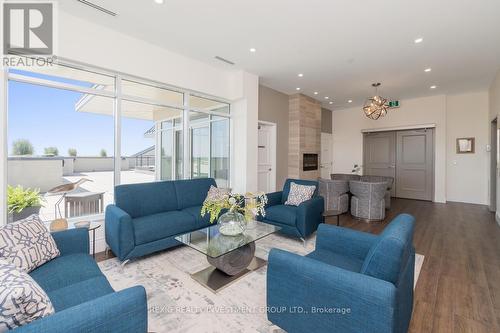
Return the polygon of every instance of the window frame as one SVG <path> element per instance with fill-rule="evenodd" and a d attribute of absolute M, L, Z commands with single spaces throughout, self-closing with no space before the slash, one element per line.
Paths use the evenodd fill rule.
<path fill-rule="evenodd" d="M 233 141 L 231 105 L 231 101 L 188 89 L 181 88 L 153 80 L 89 65 L 63 58 L 58 58 L 57 65 L 107 76 L 114 78 L 114 90 L 110 91 L 101 89 L 83 87 L 74 84 L 27 76 L 15 73 L 10 73 L 10 67 L 3 67 L 2 93 L 4 97 L 4 110 L 1 121 L 3 122 L 3 132 L 0 138 L 5 155 L 2 161 L 3 169 L 0 176 L 4 187 L 0 190 L 3 212 L 0 221 L 0 225 L 8 221 L 7 196 L 6 191 L 8 183 L 8 138 L 9 126 L 8 122 L 9 104 L 9 82 L 12 81 L 58 89 L 67 90 L 97 96 L 112 98 L 114 102 L 113 118 L 114 122 L 114 186 L 121 184 L 121 170 L 120 166 L 122 154 L 121 146 L 122 136 L 122 109 L 123 101 L 128 101 L 175 109 L 182 111 L 182 122 L 181 126 L 183 139 L 183 179 L 191 179 L 191 128 L 189 120 L 189 112 L 195 112 L 209 114 L 209 136 L 211 136 L 211 126 L 213 115 L 229 119 L 229 162 L 228 184 L 231 185 L 231 178 L 232 152 L 231 145 Z M 159 101 L 138 96 L 122 94 L 122 80 L 126 80 L 156 88 L 164 89 L 183 94 L 183 106 L 173 105 Z M 202 110 L 195 108 L 190 108 L 189 102 L 190 96 L 194 96 L 218 102 L 228 105 L 228 112 L 222 112 Z M 160 180 L 161 171 L 161 158 L 158 154 L 161 141 L 161 123 L 165 119 L 155 120 L 155 140 L 156 150 L 155 160 L 158 165 L 155 171 L 155 181 Z M 211 176 L 211 162 L 209 168 L 209 176 Z M 11 69 L 21 69 L 14 67 Z M 30 69 L 22 69 L 28 71 Z"/>

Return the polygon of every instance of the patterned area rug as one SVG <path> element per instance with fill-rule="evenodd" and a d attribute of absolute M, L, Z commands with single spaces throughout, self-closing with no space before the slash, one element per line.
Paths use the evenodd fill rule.
<path fill-rule="evenodd" d="M 149 332 L 252 332 L 269 333 L 284 332 L 267 321 L 265 310 L 266 302 L 266 267 L 250 273 L 224 289 L 215 294 L 192 279 L 190 275 L 207 267 L 208 263 L 204 255 L 186 246 L 182 246 L 132 261 L 122 268 L 119 261 L 115 258 L 100 262 L 99 265 L 115 290 L 119 290 L 136 285 L 143 285 L 147 291 L 149 314 Z M 305 248 L 301 241 L 274 234 L 257 242 L 256 256 L 267 259 L 270 248 L 275 247 L 302 255 L 312 252 L 315 246 L 315 237 L 310 237 Z M 418 278 L 424 259 L 424 255 L 416 254 L 415 284 Z"/>

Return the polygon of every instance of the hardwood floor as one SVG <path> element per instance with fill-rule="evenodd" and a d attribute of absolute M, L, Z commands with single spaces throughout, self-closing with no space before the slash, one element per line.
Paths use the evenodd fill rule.
<path fill-rule="evenodd" d="M 393 199 L 392 206 L 383 222 L 367 223 L 353 219 L 348 214 L 340 216 L 340 226 L 377 234 L 399 213 L 408 213 L 416 217 L 414 244 L 417 252 L 426 256 L 415 291 L 413 316 L 409 332 L 415 333 L 428 332 L 471 332 L 475 333 L 490 332 L 500 332 L 500 227 L 496 224 L 493 213 L 489 212 L 486 206 L 458 203 L 441 204 L 415 200 Z M 107 256 L 102 253 L 97 254 L 96 259 L 100 261 L 112 256 L 112 252 Z M 331 218 L 327 223 L 336 223 L 335 218 Z"/>
<path fill-rule="evenodd" d="M 489 212 L 486 206 L 460 203 L 441 204 L 415 200 L 393 199 L 391 209 L 383 222 L 369 224 L 353 219 L 348 214 L 341 216 L 341 226 L 377 234 L 399 213 L 409 213 L 416 217 L 414 241 L 416 252 L 425 255 L 424 264 L 415 290 L 413 315 L 409 332 L 500 332 L 500 228 L 494 218 L 494 214 Z M 328 223 L 337 223 L 333 217 Z"/>

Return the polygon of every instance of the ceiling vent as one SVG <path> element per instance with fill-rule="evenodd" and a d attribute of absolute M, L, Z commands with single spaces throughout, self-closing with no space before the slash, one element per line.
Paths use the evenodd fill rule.
<path fill-rule="evenodd" d="M 79 2 L 92 8 L 102 12 L 106 14 L 114 17 L 118 14 L 114 12 L 96 4 L 86 0 L 76 0 Z"/>
<path fill-rule="evenodd" d="M 226 59 L 219 56 L 215 56 L 215 60 L 216 59 L 227 64 L 231 65 L 235 65 L 235 63 L 231 61 Z"/>

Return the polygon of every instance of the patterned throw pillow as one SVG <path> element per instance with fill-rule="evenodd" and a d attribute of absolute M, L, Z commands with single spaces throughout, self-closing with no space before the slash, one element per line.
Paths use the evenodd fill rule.
<path fill-rule="evenodd" d="M 21 270 L 27 273 L 47 262 L 60 255 L 58 248 L 51 234 L 40 220 L 36 214 L 20 221 L 8 224 L 0 228 L 0 257 L 7 260 L 15 265 Z"/>
<path fill-rule="evenodd" d="M 205 201 L 215 201 L 223 199 L 224 196 L 230 194 L 230 190 L 225 188 L 219 188 L 212 185 L 211 185 L 206 197 Z"/>
<path fill-rule="evenodd" d="M 0 332 L 4 332 L 29 323 L 33 321 L 52 314 L 55 312 L 52 304 L 49 298 L 43 289 L 26 273 L 21 271 L 14 265 L 4 259 L 0 259 Z"/>
<path fill-rule="evenodd" d="M 317 186 L 312 185 L 310 186 L 306 185 L 302 185 L 291 182 L 289 195 L 284 205 L 290 205 L 299 206 L 301 203 L 311 199 Z"/>

